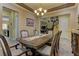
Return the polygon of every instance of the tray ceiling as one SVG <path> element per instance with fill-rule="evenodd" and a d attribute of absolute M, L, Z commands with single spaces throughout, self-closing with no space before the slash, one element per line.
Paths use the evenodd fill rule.
<path fill-rule="evenodd" d="M 33 10 L 37 9 L 41 7 L 41 8 L 48 9 L 53 8 L 64 4 L 66 3 L 25 3 L 25 5 L 26 5 L 33 9 Z"/>

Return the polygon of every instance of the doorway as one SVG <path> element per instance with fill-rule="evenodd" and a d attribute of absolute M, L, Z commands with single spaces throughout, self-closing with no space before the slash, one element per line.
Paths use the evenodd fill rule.
<path fill-rule="evenodd" d="M 19 35 L 18 36 L 19 30 L 19 20 L 18 13 L 16 11 L 9 9 L 5 7 L 3 7 L 3 12 L 2 23 L 3 35 L 10 39 L 11 40 L 16 40 L 16 39 Z"/>
<path fill-rule="evenodd" d="M 62 15 L 64 16 L 59 16 L 59 29 L 63 31 L 62 32 L 61 37 L 64 38 L 69 39 L 69 15 Z"/>
<path fill-rule="evenodd" d="M 59 16 L 59 29 L 63 31 L 62 32 L 60 42 L 60 50 L 59 48 L 60 52 L 59 50 L 60 55 L 65 56 L 73 56 L 72 52 L 71 43 L 71 39 L 70 38 L 71 32 L 69 31 L 70 27 L 69 23 L 70 21 L 69 22 L 70 18 L 69 19 L 70 15 L 62 15 L 64 16 Z"/>

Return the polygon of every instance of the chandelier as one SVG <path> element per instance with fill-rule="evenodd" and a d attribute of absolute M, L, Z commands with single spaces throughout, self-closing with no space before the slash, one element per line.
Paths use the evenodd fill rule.
<path fill-rule="evenodd" d="M 37 16 L 42 16 L 48 11 L 42 8 L 37 8 L 39 9 L 35 10 L 34 11 Z"/>

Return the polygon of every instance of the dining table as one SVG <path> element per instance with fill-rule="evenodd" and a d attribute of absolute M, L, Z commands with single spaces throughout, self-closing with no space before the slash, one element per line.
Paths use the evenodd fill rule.
<path fill-rule="evenodd" d="M 36 56 L 34 55 L 42 55 L 40 54 L 39 53 L 37 50 L 44 46 L 49 40 L 49 34 L 40 34 L 42 35 L 38 35 L 26 38 L 21 38 L 18 40 L 22 45 L 23 46 L 27 49 L 31 49 L 30 50 L 32 54 L 32 55 Z M 29 55 L 29 53 L 26 54 Z"/>
<path fill-rule="evenodd" d="M 49 40 L 49 34 L 43 34 L 35 36 L 26 38 L 20 38 L 18 41 L 25 46 L 31 48 L 38 49 L 45 45 Z"/>

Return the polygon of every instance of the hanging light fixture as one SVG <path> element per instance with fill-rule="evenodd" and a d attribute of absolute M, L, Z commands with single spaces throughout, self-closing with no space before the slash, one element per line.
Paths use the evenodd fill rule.
<path fill-rule="evenodd" d="M 47 10 L 40 7 L 40 9 L 39 7 L 36 11 L 35 9 L 34 12 L 37 16 L 43 16 L 47 11 Z"/>
<path fill-rule="evenodd" d="M 33 11 L 36 13 L 37 13 L 37 10 Z"/>
<path fill-rule="evenodd" d="M 38 15 L 39 15 L 39 13 L 35 13 Z"/>

